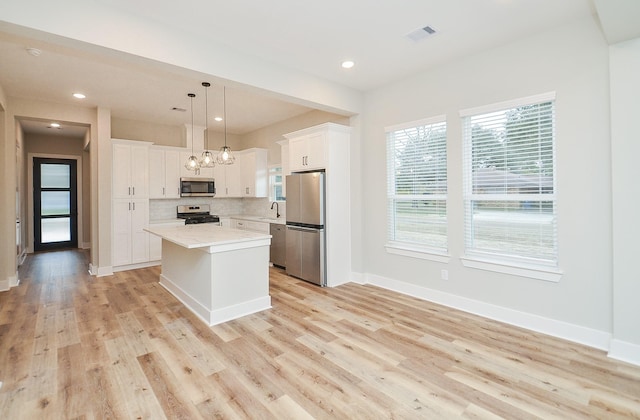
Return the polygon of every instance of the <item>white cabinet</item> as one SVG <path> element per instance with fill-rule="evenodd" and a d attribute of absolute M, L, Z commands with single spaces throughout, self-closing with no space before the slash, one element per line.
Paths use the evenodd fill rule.
<path fill-rule="evenodd" d="M 113 170 L 112 183 L 112 198 L 148 198 L 148 155 L 150 143 L 124 140 L 112 139 L 112 166 Z"/>
<path fill-rule="evenodd" d="M 160 198 L 180 198 L 180 151 L 176 149 L 170 149 L 158 147 L 151 147 L 149 151 L 149 197 L 153 199 Z"/>
<path fill-rule="evenodd" d="M 231 219 L 231 226 L 236 229 L 253 231 L 263 233 L 270 233 L 270 223 L 264 222 L 259 222 L 250 220 L 240 219 Z"/>
<path fill-rule="evenodd" d="M 229 197 L 268 197 L 268 181 L 267 150 L 265 149 L 254 148 L 240 151 L 234 153 L 235 157 L 235 162 L 231 165 L 216 165 L 213 172 L 215 180 L 216 193 L 216 197 L 220 198 Z"/>
<path fill-rule="evenodd" d="M 148 199 L 114 199 L 112 203 L 112 266 L 116 267 L 126 265 L 147 262 L 149 259 L 149 244 L 148 240 L 149 234 L 143 230 L 148 226 L 149 209 L 148 206 Z"/>
<path fill-rule="evenodd" d="M 328 286 L 335 286 L 351 281 L 351 216 L 350 203 L 351 199 L 350 188 L 350 149 L 351 127 L 332 123 L 326 123 L 284 135 L 289 141 L 289 164 L 292 172 L 306 171 L 313 169 L 325 169 L 325 225 L 326 265 Z"/>
<path fill-rule="evenodd" d="M 217 165 L 214 169 L 214 174 L 216 193 L 216 197 L 220 198 L 231 197 L 241 197 L 241 189 L 240 168 L 237 158 L 235 163 L 231 165 Z"/>
<path fill-rule="evenodd" d="M 290 138 L 289 143 L 289 164 L 291 172 L 304 171 L 315 169 L 323 169 L 326 165 L 326 139 L 327 133 L 323 131 L 306 134 Z"/>
<path fill-rule="evenodd" d="M 236 165 L 239 162 L 241 186 L 241 197 L 268 197 L 268 178 L 267 155 L 267 149 L 252 148 L 244 150 L 236 155 Z"/>
<path fill-rule="evenodd" d="M 232 219 L 227 217 L 220 217 L 220 226 L 232 228 L 233 227 L 232 223 Z"/>
<path fill-rule="evenodd" d="M 180 160 L 179 164 L 180 172 L 180 177 L 208 178 L 214 178 L 214 168 L 200 168 L 199 171 L 191 171 L 186 169 L 185 165 L 188 159 L 192 154 L 190 150 L 188 151 L 182 151 L 180 154 Z M 195 151 L 194 154 L 199 160 L 202 152 Z"/>

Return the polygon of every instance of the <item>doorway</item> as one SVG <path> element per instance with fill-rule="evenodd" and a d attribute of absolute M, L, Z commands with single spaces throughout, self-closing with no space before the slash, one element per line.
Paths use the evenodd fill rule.
<path fill-rule="evenodd" d="M 76 248 L 78 244 L 77 181 L 77 161 L 73 159 L 49 158 L 40 158 L 34 157 L 33 161 L 34 245 L 34 251 L 40 251 L 65 248 Z"/>

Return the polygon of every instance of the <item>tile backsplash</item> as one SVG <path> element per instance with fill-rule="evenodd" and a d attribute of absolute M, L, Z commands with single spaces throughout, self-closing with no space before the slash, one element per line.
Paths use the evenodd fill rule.
<path fill-rule="evenodd" d="M 218 198 L 194 197 L 192 198 L 168 199 L 153 199 L 149 200 L 149 221 L 172 219 L 176 218 L 176 210 L 178 205 L 192 205 L 209 204 L 211 209 L 211 214 L 223 216 L 236 215 L 248 215 L 264 217 L 276 217 L 276 209 L 270 210 L 271 204 L 268 198 Z M 285 202 L 279 202 L 279 211 L 281 218 L 285 218 Z"/>

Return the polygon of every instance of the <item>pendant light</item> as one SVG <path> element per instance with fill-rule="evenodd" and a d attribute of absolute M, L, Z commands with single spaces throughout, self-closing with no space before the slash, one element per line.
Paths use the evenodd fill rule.
<path fill-rule="evenodd" d="M 202 84 L 205 88 L 205 133 L 206 145 L 205 149 L 202 153 L 201 158 L 199 163 L 201 168 L 213 168 L 215 165 L 215 158 L 213 154 L 209 149 L 208 132 L 209 132 L 208 123 L 208 89 L 210 86 L 210 82 L 202 82 Z"/>
<path fill-rule="evenodd" d="M 193 147 L 194 140 L 194 128 L 193 105 L 193 99 L 196 95 L 192 93 L 188 93 L 191 103 L 191 143 L 192 152 L 185 165 L 186 170 L 195 171 L 198 175 L 200 168 L 200 164 L 197 158 L 194 154 L 194 145 Z"/>
<path fill-rule="evenodd" d="M 232 155 L 230 147 L 227 146 L 227 128 L 226 105 L 226 87 L 223 87 L 223 109 L 224 131 L 224 146 L 220 150 L 217 156 L 217 163 L 221 165 L 229 165 L 234 163 L 235 157 Z"/>

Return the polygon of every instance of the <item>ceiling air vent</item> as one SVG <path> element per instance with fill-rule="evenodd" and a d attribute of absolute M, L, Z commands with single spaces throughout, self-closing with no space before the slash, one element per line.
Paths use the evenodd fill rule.
<path fill-rule="evenodd" d="M 424 26 L 426 27 L 419 28 L 407 34 L 406 37 L 411 40 L 415 42 L 421 41 L 432 35 L 436 34 L 436 30 L 430 26 Z"/>

